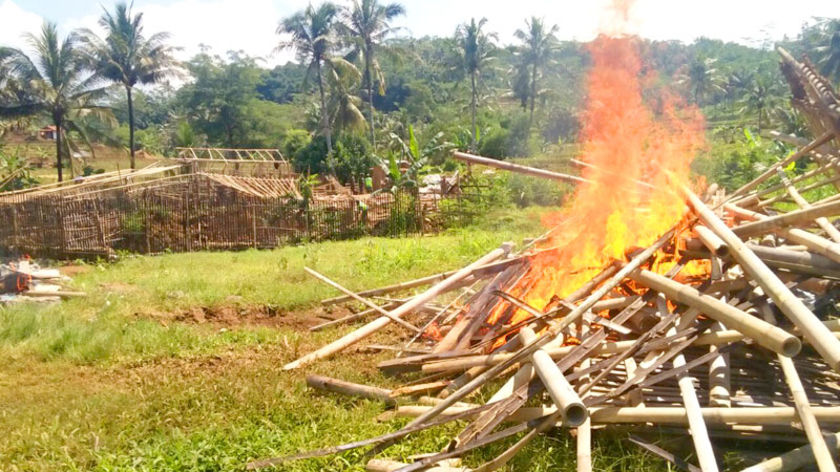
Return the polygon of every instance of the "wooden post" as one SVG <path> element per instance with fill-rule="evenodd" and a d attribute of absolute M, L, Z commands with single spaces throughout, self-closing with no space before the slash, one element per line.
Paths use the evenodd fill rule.
<path fill-rule="evenodd" d="M 145 219 L 144 224 L 144 228 L 146 248 L 146 253 L 151 255 L 151 241 L 150 239 L 151 225 L 150 208 L 148 195 L 148 191 L 144 191 L 144 215 Z"/>

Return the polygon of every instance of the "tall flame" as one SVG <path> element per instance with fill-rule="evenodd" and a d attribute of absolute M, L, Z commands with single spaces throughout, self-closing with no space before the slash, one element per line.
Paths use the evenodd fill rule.
<path fill-rule="evenodd" d="M 697 152 L 704 144 L 703 117 L 696 107 L 682 106 L 677 98 L 655 88 L 658 78 L 651 72 L 645 73 L 640 55 L 641 40 L 622 31 L 627 23 L 631 3 L 627 0 L 614 0 L 613 10 L 616 19 L 588 47 L 593 62 L 587 78 L 588 93 L 581 134 L 583 167 L 582 176 L 592 182 L 580 184 L 561 212 L 546 215 L 543 219 L 547 227 L 556 229 L 544 245 L 557 249 L 543 252 L 533 259 L 529 272 L 509 291 L 534 307 L 543 309 L 554 296 L 564 297 L 578 288 L 614 260 L 625 260 L 628 250 L 649 245 L 682 219 L 687 209 L 676 189 L 689 182 L 690 165 Z M 506 308 L 498 305 L 487 321 L 493 324 Z M 515 322 L 529 316 L 522 310 L 516 312 L 510 322 Z"/>

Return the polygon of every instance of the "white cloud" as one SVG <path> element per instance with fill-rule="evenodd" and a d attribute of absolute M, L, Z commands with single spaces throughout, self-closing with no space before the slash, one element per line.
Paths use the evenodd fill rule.
<path fill-rule="evenodd" d="M 10 46 L 20 48 L 26 48 L 27 44 L 23 36 L 26 33 L 37 33 L 40 29 L 43 23 L 43 19 L 38 15 L 27 11 L 21 8 L 11 0 L 0 1 L 0 45 Z"/>
<path fill-rule="evenodd" d="M 776 0 L 637 0 L 631 11 L 630 31 L 652 39 L 677 39 L 688 42 L 702 36 L 753 44 L 760 40 L 796 35 L 802 24 L 816 16 L 840 18 L 840 0 L 799 0 L 793 3 Z M 173 35 L 172 43 L 183 48 L 178 57 L 186 59 L 198 52 L 200 43 L 209 46 L 214 53 L 223 55 L 230 50 L 242 50 L 251 55 L 266 58 L 266 65 L 282 63 L 293 58 L 292 52 L 272 53 L 280 38 L 275 32 L 280 19 L 307 6 L 311 0 L 146 0 L 137 2 L 136 10 L 144 12 L 146 32 L 168 31 Z M 589 40 L 606 27 L 607 10 L 613 0 L 518 0 L 514 3 L 489 0 L 399 0 L 405 5 L 408 14 L 396 22 L 414 36 L 434 35 L 450 37 L 458 24 L 474 16 L 489 18 L 488 29 L 498 33 L 503 43 L 512 43 L 514 30 L 524 27 L 524 19 L 531 16 L 544 17 L 548 23 L 560 25 L 559 36 L 563 39 Z M 40 16 L 21 7 L 12 0 L 0 0 L 0 44 L 22 45 L 22 32 L 36 32 L 42 21 Z M 77 27 L 95 27 L 99 6 L 85 9 L 86 15 L 74 18 L 55 18 L 63 34 Z M 102 0 L 87 0 L 89 6 Z M 26 0 L 17 0 L 19 4 L 25 5 Z M 350 0 L 337 0 L 348 5 Z"/>
<path fill-rule="evenodd" d="M 147 33 L 166 31 L 172 35 L 172 43 L 183 48 L 181 56 L 190 57 L 199 51 L 199 45 L 203 44 L 210 47 L 213 52 L 224 55 L 228 51 L 236 51 L 241 50 L 250 55 L 265 58 L 268 64 L 276 64 L 293 58 L 289 53 L 274 54 L 273 52 L 280 39 L 275 32 L 283 13 L 271 0 L 250 0 L 246 2 L 241 0 L 181 0 L 168 4 L 148 4 L 142 7 Z"/>

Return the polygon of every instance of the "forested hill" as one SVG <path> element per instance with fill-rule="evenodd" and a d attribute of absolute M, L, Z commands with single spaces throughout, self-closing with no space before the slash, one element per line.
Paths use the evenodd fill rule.
<path fill-rule="evenodd" d="M 586 91 L 586 72 L 590 61 L 587 43 L 557 40 L 558 29 L 538 18 L 524 18 L 512 44 L 501 44 L 490 22 L 469 18 L 449 37 L 412 38 L 394 34 L 388 22 L 405 12 L 400 5 L 369 1 L 359 5 L 373 5 L 372 33 L 363 33 L 352 19 L 362 13 L 323 2 L 280 21 L 280 30 L 293 38 L 279 47 L 294 52 L 299 61 L 267 69 L 262 59 L 231 51 L 222 57 L 203 52 L 181 65 L 177 89 L 158 79 L 156 86 L 132 88 L 136 142 L 134 148 L 158 155 L 172 155 L 176 146 L 202 146 L 280 148 L 302 172 L 334 172 L 342 181 L 363 176 L 373 165 L 408 159 L 421 166 L 439 163 L 449 149 L 456 147 L 499 158 L 559 154 L 556 146 L 575 141 L 580 126 L 579 117 Z M 840 80 L 840 20 L 821 19 L 805 26 L 797 37 L 755 48 L 706 38 L 692 42 L 635 40 L 643 58 L 643 72 L 655 87 L 669 87 L 687 103 L 699 105 L 705 113 L 713 146 L 736 143 L 736 136 L 757 136 L 769 128 L 797 134 L 805 133 L 800 118 L 790 109 L 774 46 L 781 45 L 799 57 L 806 53 L 834 81 Z M 94 140 L 129 147 L 129 107 L 124 87 L 112 87 L 107 101 L 119 123 L 114 129 L 89 117 L 67 128 L 68 140 L 86 126 Z M 736 149 L 726 155 L 750 162 L 701 162 L 701 172 L 712 173 L 724 166 L 751 166 L 751 157 Z M 49 113 L 36 115 L 35 125 L 50 124 Z M 325 39 L 316 46 L 306 38 L 315 31 Z M 108 78 L 107 71 L 93 63 L 92 70 Z"/>

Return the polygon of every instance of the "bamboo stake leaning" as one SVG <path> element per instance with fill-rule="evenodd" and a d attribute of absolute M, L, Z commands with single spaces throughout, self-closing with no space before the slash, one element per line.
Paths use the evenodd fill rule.
<path fill-rule="evenodd" d="M 691 436 L 700 467 L 703 472 L 718 472 L 718 466 L 705 422 L 700 411 L 700 406 L 692 378 L 686 372 L 677 376 L 679 389 L 687 414 Z M 688 326 L 688 324 L 696 318 L 697 310 L 690 309 L 679 318 L 678 325 L 670 327 L 667 334 L 672 335 Z M 665 300 L 661 293 L 657 298 L 657 305 L 663 314 L 670 314 Z M 673 363 L 674 368 L 678 369 L 686 365 L 685 356 L 681 353 L 674 358 Z"/>
<path fill-rule="evenodd" d="M 782 169 L 778 169 L 778 173 L 781 181 L 786 188 L 787 192 L 798 206 L 802 209 L 807 209 L 813 206 L 801 195 L 793 185 L 787 175 Z M 833 241 L 840 243 L 840 231 L 828 221 L 827 217 L 821 217 L 814 220 Z"/>
<path fill-rule="evenodd" d="M 488 264 L 508 254 L 512 247 L 512 243 L 504 243 L 501 248 L 496 249 L 432 287 L 390 312 L 391 316 L 398 318 L 410 312 L 453 287 L 469 275 L 478 267 Z M 391 318 L 384 316 L 372 321 L 360 328 L 329 344 L 284 366 L 283 370 L 292 370 L 314 361 L 328 357 L 360 341 L 386 326 L 391 322 Z"/>
<path fill-rule="evenodd" d="M 362 297 L 361 297 L 332 280 L 308 267 L 304 267 L 305 271 L 317 279 L 333 287 L 349 296 L 353 299 L 362 303 L 386 317 L 412 331 L 422 333 L 420 329 L 394 315 L 390 312 Z"/>

